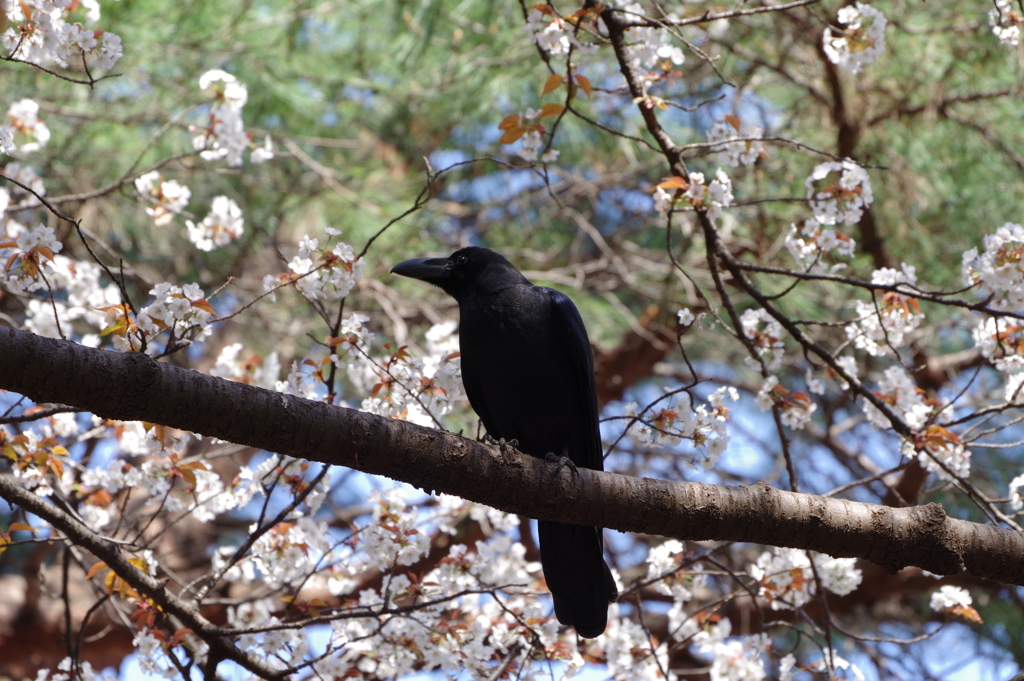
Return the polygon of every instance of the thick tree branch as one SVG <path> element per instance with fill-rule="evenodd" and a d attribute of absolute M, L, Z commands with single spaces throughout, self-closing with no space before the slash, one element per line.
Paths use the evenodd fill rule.
<path fill-rule="evenodd" d="M 453 434 L 363 412 L 323 404 L 159 363 L 141 354 L 104 351 L 0 327 L 0 388 L 16 391 L 38 402 L 58 402 L 86 409 L 102 417 L 154 422 L 267 450 L 390 477 L 429 490 L 453 494 L 509 512 L 534 517 L 693 540 L 741 541 L 814 550 L 836 556 L 865 558 L 892 572 L 912 564 L 938 574 L 966 574 L 1024 586 L 1024 534 L 998 527 L 949 519 L 939 506 L 893 508 L 781 491 L 762 484 L 749 487 L 729 487 L 636 478 L 581 469 L 577 478 L 567 471 L 554 477 L 547 462 L 522 455 L 510 466 L 495 449 Z"/>

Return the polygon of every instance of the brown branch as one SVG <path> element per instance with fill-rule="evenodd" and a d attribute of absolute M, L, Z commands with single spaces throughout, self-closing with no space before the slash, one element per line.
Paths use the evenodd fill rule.
<path fill-rule="evenodd" d="M 496 449 L 453 434 L 363 412 L 331 406 L 159 363 L 144 355 L 100 350 L 0 327 L 0 388 L 21 393 L 38 402 L 64 402 L 108 418 L 154 422 L 268 450 L 390 477 L 424 489 L 453 494 L 509 512 L 537 518 L 694 540 L 745 541 L 813 550 L 835 556 L 865 558 L 892 572 L 911 564 L 938 574 L 967 574 L 1024 586 L 1024 533 L 949 518 L 938 505 L 907 508 L 892 508 L 777 490 L 765 485 L 732 487 L 642 479 L 589 470 L 553 476 L 549 462 L 521 455 L 508 465 Z M 16 494 L 5 486 L 3 496 L 16 503 L 37 498 L 15 486 Z M 139 583 L 146 592 L 163 587 L 153 580 Z M 49 515 L 62 528 L 73 519 Z M 50 512 L 33 504 L 29 512 Z M 74 539 L 91 539 L 81 531 Z M 192 610 L 181 612 L 192 620 Z"/>

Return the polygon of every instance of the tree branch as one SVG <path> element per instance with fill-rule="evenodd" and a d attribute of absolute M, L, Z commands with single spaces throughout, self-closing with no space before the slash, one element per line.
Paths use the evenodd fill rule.
<path fill-rule="evenodd" d="M 894 508 L 777 490 L 765 485 L 728 487 L 630 477 L 583 469 L 577 477 L 567 472 L 554 476 L 549 463 L 523 455 L 507 465 L 496 449 L 450 433 L 237 383 L 157 362 L 142 354 L 105 351 L 0 327 L 0 387 L 26 395 L 35 401 L 69 404 L 107 418 L 153 422 L 259 448 L 401 480 L 428 490 L 453 494 L 509 512 L 539 518 L 691 540 L 743 541 L 813 550 L 835 556 L 865 558 L 893 572 L 911 564 L 942 575 L 963 573 L 1024 586 L 1024 533 L 948 518 L 939 505 Z"/>

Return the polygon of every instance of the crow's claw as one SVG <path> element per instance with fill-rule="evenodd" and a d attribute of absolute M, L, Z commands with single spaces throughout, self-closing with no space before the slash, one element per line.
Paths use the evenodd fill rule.
<path fill-rule="evenodd" d="M 566 455 L 558 456 L 552 452 L 548 452 L 545 456 L 545 460 L 556 464 L 552 475 L 558 475 L 562 469 L 562 468 L 567 467 L 570 469 L 574 476 L 579 477 L 579 471 L 577 465 Z"/>
<path fill-rule="evenodd" d="M 514 451 L 518 450 L 519 442 L 515 439 L 511 439 L 507 440 L 503 438 L 495 439 L 489 433 L 484 435 L 484 441 L 490 444 L 494 444 L 498 446 L 503 459 L 507 463 L 515 463 L 515 458 Z"/>
<path fill-rule="evenodd" d="M 515 439 L 505 440 L 504 438 L 500 438 L 498 442 L 499 449 L 504 459 L 507 463 L 513 463 L 517 460 L 514 453 L 518 448 L 519 442 Z"/>

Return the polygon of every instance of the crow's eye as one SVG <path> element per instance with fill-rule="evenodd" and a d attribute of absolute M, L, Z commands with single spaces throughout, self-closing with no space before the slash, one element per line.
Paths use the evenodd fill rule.
<path fill-rule="evenodd" d="M 460 255 L 455 259 L 454 263 L 456 266 L 460 266 L 464 265 L 468 262 L 468 258 L 464 255 Z"/>

